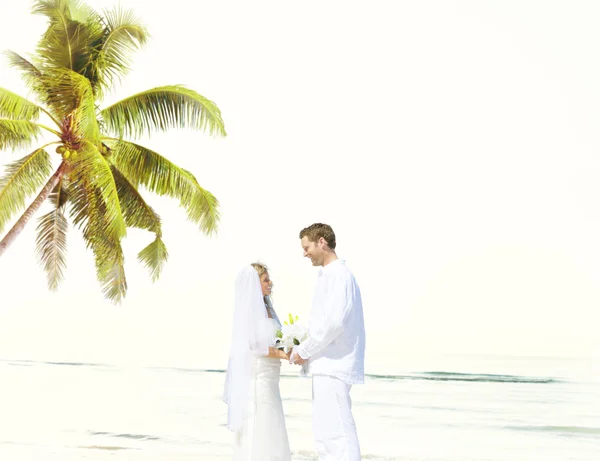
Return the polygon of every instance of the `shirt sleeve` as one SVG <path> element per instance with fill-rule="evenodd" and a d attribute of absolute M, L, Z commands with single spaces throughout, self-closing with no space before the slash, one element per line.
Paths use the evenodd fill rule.
<path fill-rule="evenodd" d="M 352 277 L 344 276 L 340 276 L 328 281 L 327 295 L 323 301 L 322 308 L 325 312 L 318 322 L 311 322 L 309 329 L 309 337 L 294 349 L 304 359 L 308 359 L 323 349 L 336 339 L 343 331 L 345 321 L 354 306 L 354 285 Z"/>

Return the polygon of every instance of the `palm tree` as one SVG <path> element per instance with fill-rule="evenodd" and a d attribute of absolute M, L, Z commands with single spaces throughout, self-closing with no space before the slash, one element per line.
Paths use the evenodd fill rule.
<path fill-rule="evenodd" d="M 5 175 L 0 180 L 0 233 L 14 216 L 24 209 L 28 198 L 39 193 L 0 243 L 0 256 L 20 232 L 46 199 L 51 203 L 51 211 L 38 219 L 36 250 L 47 276 L 50 289 L 56 289 L 63 277 L 66 258 L 66 235 L 70 220 L 73 226 L 81 230 L 87 246 L 94 255 L 97 276 L 105 296 L 114 302 L 120 302 L 127 288 L 121 242 L 128 228 L 144 229 L 154 234 L 154 240 L 139 252 L 138 259 L 149 268 L 152 279 L 156 281 L 168 256 L 162 237 L 160 218 L 141 196 L 140 188 L 177 199 L 191 220 L 207 235 L 215 232 L 219 217 L 217 199 L 201 187 L 192 173 L 177 166 L 156 152 L 131 141 L 157 130 L 163 131 L 176 127 L 198 129 L 213 135 L 226 135 L 220 111 L 214 103 L 192 90 L 180 85 L 162 86 L 136 94 L 102 109 L 98 108 L 104 95 L 127 74 L 130 64 L 130 55 L 145 44 L 149 33 L 131 12 L 116 8 L 99 14 L 79 0 L 35 0 L 32 13 L 48 17 L 48 27 L 30 61 L 13 52 L 7 52 L 11 66 L 21 71 L 23 78 L 39 105 L 0 87 L 0 150 L 29 148 L 43 133 L 51 133 L 56 139 L 36 148 L 28 155 L 7 166 Z M 58 167 L 54 172 L 49 146 L 55 147 Z M 47 119 L 47 124 L 40 123 L 40 117 Z"/>

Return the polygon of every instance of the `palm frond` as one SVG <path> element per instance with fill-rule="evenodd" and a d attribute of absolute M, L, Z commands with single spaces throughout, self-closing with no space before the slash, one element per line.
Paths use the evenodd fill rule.
<path fill-rule="evenodd" d="M 73 131 L 79 139 L 86 139 L 91 142 L 95 142 L 99 140 L 100 133 L 96 115 L 95 99 L 91 83 L 86 77 L 68 69 L 57 69 L 43 74 L 41 79 L 46 89 L 46 105 L 52 109 L 59 119 L 67 121 L 70 125 L 67 130 Z M 63 127 L 64 132 L 68 127 Z"/>
<path fill-rule="evenodd" d="M 63 274 L 66 267 L 66 259 L 67 243 L 66 236 L 68 228 L 68 222 L 65 216 L 65 204 L 67 201 L 67 191 L 63 184 L 64 178 L 56 187 L 49 197 L 51 203 L 53 208 L 50 212 L 40 217 L 38 221 L 36 244 L 36 251 L 38 258 L 44 269 L 47 275 L 48 285 L 50 290 L 56 290 L 63 278 Z"/>
<path fill-rule="evenodd" d="M 21 77 L 29 89 L 35 93 L 35 95 L 39 97 L 40 101 L 45 101 L 47 97 L 47 93 L 45 88 L 41 81 L 42 73 L 33 63 L 13 51 L 6 51 L 5 54 L 7 56 L 10 66 L 20 71 L 21 73 Z"/>
<path fill-rule="evenodd" d="M 24 80 L 28 87 L 33 89 L 33 85 L 42 74 L 40 70 L 32 63 L 28 60 L 16 53 L 9 50 L 4 52 L 7 57 L 10 66 L 19 70 L 22 72 L 22 76 Z"/>
<path fill-rule="evenodd" d="M 42 108 L 20 96 L 3 88 L 0 88 L 0 117 L 4 117 L 12 119 L 17 119 L 30 121 L 34 121 L 38 118 Z"/>
<path fill-rule="evenodd" d="M 126 234 L 126 228 L 119 200 L 116 184 L 110 166 L 104 157 L 93 144 L 86 142 L 79 151 L 71 155 L 72 169 L 69 176 L 74 183 L 85 190 L 93 189 L 98 191 L 103 208 L 103 212 L 106 218 L 102 222 L 104 227 L 102 231 L 119 241 Z"/>
<path fill-rule="evenodd" d="M 138 260 L 146 266 L 150 270 L 150 274 L 153 282 L 157 281 L 160 276 L 164 263 L 168 260 L 168 253 L 165 245 L 161 238 L 157 236 L 154 241 L 142 250 L 138 255 Z"/>
<path fill-rule="evenodd" d="M 127 285 L 124 267 L 124 258 L 120 240 L 110 229 L 110 224 L 106 205 L 100 188 L 80 182 L 74 182 L 69 185 L 69 197 L 70 207 L 69 212 L 73 220 L 74 225 L 81 228 L 86 246 L 93 251 L 96 268 L 96 275 L 101 285 L 102 290 L 106 297 L 117 303 L 125 296 Z"/>
<path fill-rule="evenodd" d="M 132 11 L 118 8 L 104 12 L 106 25 L 105 34 L 97 55 L 90 63 L 95 69 L 89 72 L 98 76 L 98 81 L 92 81 L 94 87 L 108 87 L 116 83 L 130 71 L 130 55 L 141 48 L 148 41 L 149 33 Z"/>
<path fill-rule="evenodd" d="M 201 187 L 194 175 L 189 171 L 181 169 L 190 187 L 185 190 L 186 194 L 181 200 L 187 202 L 186 209 L 188 217 L 192 222 L 200 224 L 200 229 L 205 231 L 209 235 L 216 232 L 218 223 L 220 219 L 220 215 L 218 211 L 219 204 L 215 196 Z"/>
<path fill-rule="evenodd" d="M 99 13 L 91 7 L 83 0 L 67 0 L 70 16 L 72 20 L 87 24 L 91 22 L 97 21 L 101 22 L 101 17 Z"/>
<path fill-rule="evenodd" d="M 0 234 L 5 226 L 14 215 L 25 207 L 25 202 L 28 197 L 36 193 L 46 182 L 51 173 L 52 166 L 49 155 L 42 147 L 23 158 L 7 166 L 5 170 L 5 174 L 0 180 Z"/>
<path fill-rule="evenodd" d="M 103 30 L 99 15 L 84 3 L 76 0 L 38 0 L 34 2 L 33 13 L 46 16 L 49 20 L 49 26 L 39 42 L 37 50 L 38 58 L 43 68 L 47 69 L 66 68 L 82 74 L 89 61 L 92 54 L 100 42 L 103 34 Z"/>
<path fill-rule="evenodd" d="M 101 111 L 101 115 L 109 132 L 121 138 L 126 137 L 138 138 L 146 134 L 151 134 L 154 130 L 165 131 L 171 128 L 190 128 L 206 131 L 210 134 L 225 136 L 226 134 L 220 111 L 216 104 L 192 90 L 179 85 L 158 87 L 132 96 L 110 106 Z"/>
<path fill-rule="evenodd" d="M 117 190 L 126 226 L 150 231 L 160 236 L 162 235 L 160 218 L 150 206 L 146 202 L 138 191 L 116 167 L 112 166 L 111 169 L 117 186 Z"/>
<path fill-rule="evenodd" d="M 168 253 L 165 245 L 161 238 L 162 234 L 161 223 L 160 217 L 153 210 L 145 201 L 137 189 L 128 181 L 126 177 L 119 172 L 117 168 L 113 166 L 112 168 L 126 225 L 129 227 L 133 227 L 154 232 L 156 236 L 154 241 L 145 248 L 138 254 L 138 258 L 150 271 L 153 282 L 159 278 L 162 268 L 168 257 Z"/>
<path fill-rule="evenodd" d="M 77 52 L 73 48 L 72 38 L 78 34 L 80 24 L 71 20 L 68 0 L 35 0 L 31 13 L 46 16 L 50 21 L 49 27 L 38 44 L 38 55 L 41 61 L 46 67 L 75 69 L 74 62 L 74 53 Z"/>
<path fill-rule="evenodd" d="M 135 186 L 143 185 L 146 189 L 159 195 L 165 195 L 179 199 L 180 206 L 186 209 L 188 219 L 199 225 L 201 231 L 207 234 L 215 233 L 219 220 L 218 201 L 212 194 L 201 187 L 194 176 L 189 172 L 177 166 L 156 152 L 134 143 L 126 141 L 117 141 L 113 147 L 112 152 L 114 164 L 127 178 Z"/>
<path fill-rule="evenodd" d="M 39 124 L 25 120 L 0 119 L 0 150 L 9 148 L 12 149 L 17 149 L 29 147 L 33 141 L 37 139 L 40 134 L 41 128 Z"/>
<path fill-rule="evenodd" d="M 99 14 L 82 0 L 36 0 L 33 2 L 32 13 L 46 16 L 52 22 L 60 22 L 66 20 L 72 20 L 84 23 L 99 18 Z"/>
<path fill-rule="evenodd" d="M 101 288 L 103 293 L 107 298 L 115 303 L 120 303 L 126 294 L 127 286 L 126 276 L 124 266 L 124 259 L 120 242 L 115 245 L 115 258 L 111 259 L 104 256 L 96 258 L 97 266 L 97 273 L 100 274 L 99 279 L 101 283 Z"/>
<path fill-rule="evenodd" d="M 69 7 L 72 1 L 68 0 L 34 0 L 31 12 L 34 14 L 46 16 L 51 22 L 57 22 L 69 20 L 71 19 L 70 11 Z"/>

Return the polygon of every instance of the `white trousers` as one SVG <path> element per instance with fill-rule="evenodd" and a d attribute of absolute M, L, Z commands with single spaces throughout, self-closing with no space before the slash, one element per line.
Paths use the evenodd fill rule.
<path fill-rule="evenodd" d="M 313 388 L 313 428 L 319 461 L 361 461 L 360 450 L 354 419 L 351 410 L 352 403 L 350 396 L 350 391 L 352 386 L 336 378 L 320 375 L 314 375 L 312 380 Z"/>

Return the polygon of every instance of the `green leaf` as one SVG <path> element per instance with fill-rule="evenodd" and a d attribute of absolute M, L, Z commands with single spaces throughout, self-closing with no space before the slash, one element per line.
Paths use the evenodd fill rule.
<path fill-rule="evenodd" d="M 35 121 L 38 117 L 41 111 L 40 107 L 24 98 L 3 88 L 0 88 L 0 117 L 5 117 L 10 119 L 19 120 Z"/>
<path fill-rule="evenodd" d="M 96 266 L 96 274 L 106 298 L 118 303 L 125 296 L 127 285 L 124 267 L 124 258 L 121 245 L 121 240 L 125 234 L 125 225 L 118 196 L 116 184 L 110 166 L 94 145 L 87 143 L 82 151 L 76 152 L 70 177 L 72 181 L 69 194 L 71 206 L 70 213 L 76 226 L 82 228 L 86 245 L 93 250 Z"/>
<path fill-rule="evenodd" d="M 101 283 L 101 288 L 104 295 L 110 300 L 115 303 L 120 303 L 126 294 L 127 286 L 124 264 L 124 259 L 121 244 L 115 242 L 114 249 L 114 257 L 110 258 L 102 254 L 96 257 L 96 262 L 98 278 Z"/>
<path fill-rule="evenodd" d="M 110 106 L 101 111 L 101 115 L 106 125 L 107 130 L 120 138 L 127 137 L 139 138 L 156 130 L 165 131 L 171 128 L 188 128 L 206 131 L 210 134 L 225 136 L 226 134 L 220 111 L 214 103 L 194 91 L 179 85 L 174 85 L 155 88 L 132 96 Z"/>
<path fill-rule="evenodd" d="M 51 23 L 64 23 L 70 20 L 82 22 L 86 22 L 97 17 L 97 13 L 82 0 L 34 0 L 32 10 L 32 14 L 47 16 Z"/>
<path fill-rule="evenodd" d="M 83 74 L 104 33 L 102 26 L 102 19 L 94 10 L 82 2 L 74 0 L 36 0 L 32 13 L 46 16 L 49 20 L 49 26 L 39 42 L 37 49 L 39 59 L 44 69 L 67 69 Z"/>
<path fill-rule="evenodd" d="M 105 34 L 96 57 L 89 63 L 94 69 L 91 73 L 97 75 L 97 79 L 92 81 L 94 87 L 107 87 L 117 82 L 130 71 L 130 55 L 142 47 L 147 41 L 149 37 L 148 31 L 140 22 L 132 11 L 122 9 L 118 7 L 109 11 L 105 11 L 105 21 L 106 25 Z"/>
<path fill-rule="evenodd" d="M 5 226 L 14 215 L 25 207 L 25 202 L 28 197 L 36 193 L 47 181 L 51 173 L 52 166 L 49 155 L 42 147 L 23 158 L 7 166 L 5 170 L 5 174 L 0 180 L 0 232 L 2 232 Z"/>
<path fill-rule="evenodd" d="M 114 176 L 109 164 L 93 144 L 86 142 L 81 150 L 71 155 L 72 165 L 72 169 L 70 173 L 71 180 L 82 188 L 87 191 L 93 190 L 99 194 L 102 203 L 97 205 L 103 207 L 103 212 L 106 218 L 102 220 L 105 232 L 119 241 L 126 233 L 126 227 L 121 208 Z"/>
<path fill-rule="evenodd" d="M 28 60 L 16 53 L 10 50 L 4 52 L 8 59 L 10 66 L 21 71 L 21 75 L 28 88 L 29 88 L 35 91 L 40 89 L 38 86 L 40 78 L 42 74 L 38 68 Z"/>
<path fill-rule="evenodd" d="M 152 280 L 155 281 L 159 278 L 162 268 L 168 257 L 168 253 L 166 247 L 161 239 L 162 233 L 160 217 L 154 211 L 145 201 L 134 186 L 113 165 L 112 170 L 115 180 L 125 222 L 128 227 L 133 227 L 148 230 L 155 233 L 157 238 L 139 253 L 138 258 L 146 267 L 150 269 Z"/>
<path fill-rule="evenodd" d="M 41 130 L 40 126 L 33 122 L 24 120 L 0 119 L 0 150 L 7 149 L 11 149 L 15 150 L 30 146 L 34 140 L 36 140 L 40 134 Z"/>
<path fill-rule="evenodd" d="M 73 135 L 79 141 L 86 140 L 99 146 L 100 133 L 97 118 L 94 93 L 89 80 L 85 77 L 68 69 L 57 69 L 44 73 L 39 82 L 44 85 L 46 92 L 45 104 L 50 107 L 58 119 L 63 120 L 62 131 Z"/>
<path fill-rule="evenodd" d="M 158 236 L 162 236 L 160 216 L 148 205 L 139 192 L 113 164 L 111 170 L 114 178 L 125 223 L 127 227 L 133 227 L 147 230 L 153 232 Z"/>
<path fill-rule="evenodd" d="M 70 214 L 73 220 L 74 225 L 81 228 L 86 245 L 93 252 L 96 265 L 96 274 L 104 294 L 107 298 L 116 303 L 120 302 L 126 293 L 127 285 L 124 267 L 124 258 L 120 242 L 121 238 L 115 235 L 111 230 L 111 225 L 102 191 L 97 187 L 82 181 L 70 183 L 69 192 Z"/>
<path fill-rule="evenodd" d="M 216 231 L 219 219 L 218 201 L 211 193 L 203 189 L 191 173 L 177 166 L 157 153 L 140 145 L 125 141 L 117 141 L 112 148 L 112 158 L 117 169 L 135 186 L 142 185 L 148 190 L 159 195 L 165 195 L 179 199 L 180 205 L 187 210 L 188 219 L 199 225 L 201 231 L 209 235 Z"/>
<path fill-rule="evenodd" d="M 36 244 L 36 251 L 39 259 L 47 275 L 49 290 L 56 290 L 63 278 L 63 274 L 66 267 L 66 258 L 67 244 L 66 235 L 68 228 L 68 223 L 64 213 L 67 193 L 61 180 L 49 197 L 49 201 L 52 203 L 53 209 L 48 213 L 38 218 L 38 222 Z"/>
<path fill-rule="evenodd" d="M 159 277 L 164 264 L 168 259 L 168 253 L 165 244 L 158 235 L 155 240 L 142 250 L 138 255 L 138 260 L 146 266 L 150 271 L 151 277 L 153 282 L 157 281 Z"/>

